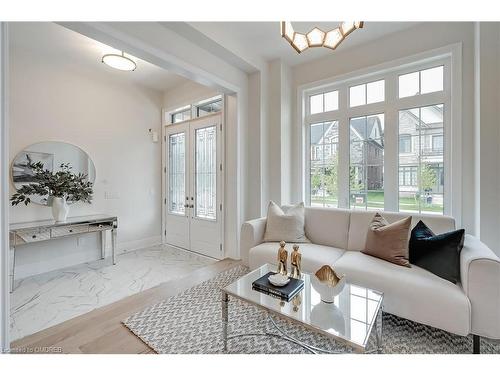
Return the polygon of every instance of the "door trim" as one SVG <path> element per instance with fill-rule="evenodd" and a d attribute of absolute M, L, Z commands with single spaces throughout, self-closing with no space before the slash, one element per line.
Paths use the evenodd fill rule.
<path fill-rule="evenodd" d="M 220 237 L 222 249 L 221 259 L 225 258 L 226 254 L 225 228 L 226 218 L 226 208 L 227 204 L 225 199 L 226 193 L 226 149 L 225 145 L 226 133 L 226 95 L 222 95 L 222 107 L 221 111 L 201 117 L 200 118 L 205 118 L 215 116 L 220 116 L 220 122 L 218 131 L 221 142 L 221 153 L 220 157 L 222 168 L 220 172 L 221 184 L 220 190 L 222 209 L 220 215 L 221 220 L 220 227 Z M 173 124 L 167 123 L 165 116 L 164 116 L 166 109 L 162 108 L 162 115 L 161 158 L 161 197 L 162 215 L 161 236 L 162 244 L 171 246 L 166 241 L 166 218 L 168 198 L 167 195 L 167 180 L 166 176 L 167 168 L 166 162 L 167 158 L 167 147 L 166 140 L 167 128 L 192 121 L 199 118 L 183 121 Z M 197 254 L 199 254 L 190 250 L 185 250 Z"/>

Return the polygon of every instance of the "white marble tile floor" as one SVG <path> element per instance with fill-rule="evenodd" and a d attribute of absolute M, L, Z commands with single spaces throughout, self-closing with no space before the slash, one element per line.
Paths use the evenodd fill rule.
<path fill-rule="evenodd" d="M 39 331 L 144 290 L 148 289 L 166 281 L 184 276 L 197 269 L 216 262 L 189 252 L 162 245 L 158 245 L 117 255 L 117 264 L 113 266 L 110 259 L 96 261 L 58 270 L 16 281 L 16 289 L 11 295 L 11 340 L 15 340 Z"/>

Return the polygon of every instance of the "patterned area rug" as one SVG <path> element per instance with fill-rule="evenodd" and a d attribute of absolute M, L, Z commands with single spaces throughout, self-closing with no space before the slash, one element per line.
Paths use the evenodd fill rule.
<path fill-rule="evenodd" d="M 221 334 L 222 330 L 221 315 L 220 288 L 229 284 L 248 272 L 248 267 L 238 266 L 223 273 L 178 295 L 150 307 L 127 318 L 123 324 L 155 351 L 162 354 L 187 353 L 206 354 L 223 352 Z M 472 337 L 462 337 L 437 329 L 384 313 L 383 318 L 383 339 L 382 352 L 388 354 L 430 353 L 434 354 L 447 353 L 472 353 Z M 273 327 L 262 310 L 232 298 L 229 307 L 229 335 L 272 331 Z M 270 336 L 248 336 L 235 338 L 228 341 L 228 353 L 309 353 L 305 349 L 294 343 Z M 276 324 L 291 336 L 310 345 L 342 353 L 351 353 L 349 348 L 323 336 L 281 319 L 275 318 Z M 482 340 L 481 353 L 500 353 L 500 344 Z M 373 332 L 369 343 L 374 347 L 375 336 Z"/>

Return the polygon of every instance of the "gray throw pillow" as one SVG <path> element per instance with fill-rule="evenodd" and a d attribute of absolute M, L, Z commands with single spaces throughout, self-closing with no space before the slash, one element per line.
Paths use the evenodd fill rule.
<path fill-rule="evenodd" d="M 304 226 L 305 221 L 304 216 L 304 204 L 300 203 L 289 208 L 285 213 L 277 204 L 272 201 L 269 202 L 266 229 L 264 237 L 264 242 L 277 242 L 282 241 L 294 243 L 306 243 L 310 242 L 305 235 Z"/>

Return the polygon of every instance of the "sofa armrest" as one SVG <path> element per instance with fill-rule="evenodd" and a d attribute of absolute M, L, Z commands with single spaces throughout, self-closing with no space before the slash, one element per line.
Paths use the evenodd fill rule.
<path fill-rule="evenodd" d="M 470 301 L 471 305 L 471 333 L 485 337 L 496 339 L 500 339 L 500 258 L 488 247 L 477 238 L 470 235 L 466 235 L 460 258 L 461 281 L 463 289 Z"/>
<path fill-rule="evenodd" d="M 244 264 L 248 266 L 248 260 L 249 250 L 253 247 L 263 242 L 264 242 L 264 236 L 266 227 L 267 217 L 251 220 L 243 223 L 241 230 L 240 239 L 240 255 L 242 260 Z"/>

